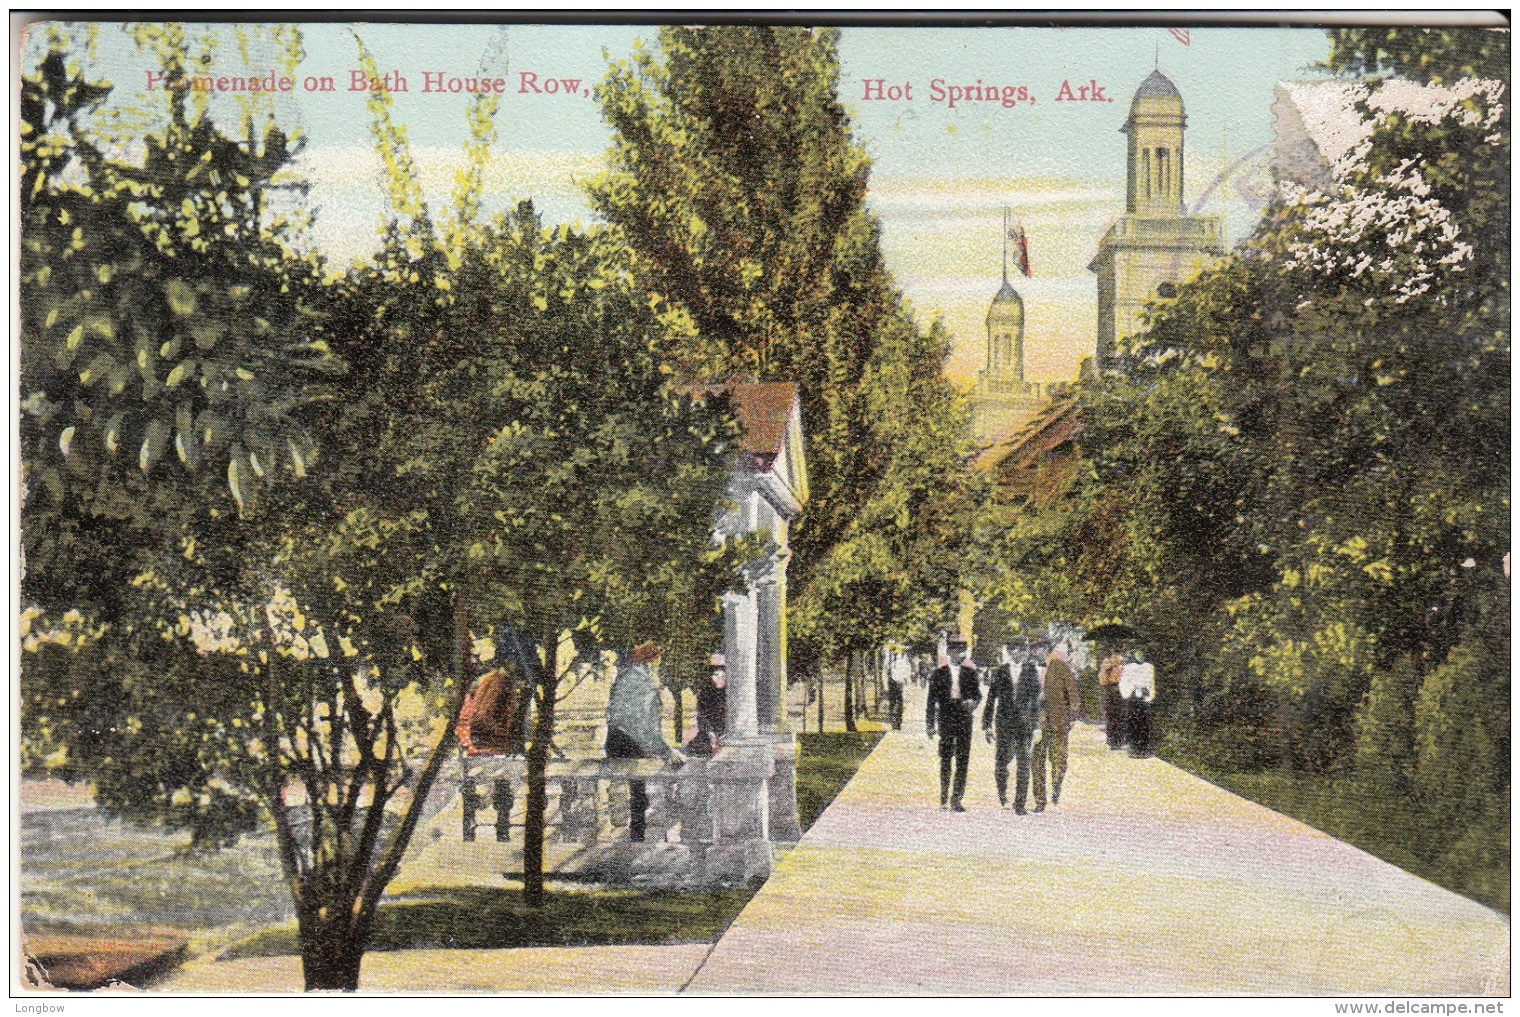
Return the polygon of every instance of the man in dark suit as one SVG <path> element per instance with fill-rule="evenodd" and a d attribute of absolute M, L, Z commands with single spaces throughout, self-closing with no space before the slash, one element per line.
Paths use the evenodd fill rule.
<path fill-rule="evenodd" d="M 973 713 L 981 698 L 980 682 L 976 668 L 963 644 L 953 644 L 941 653 L 939 666 L 931 676 L 926 711 L 926 730 L 930 737 L 939 736 L 941 808 L 948 807 L 957 812 L 965 812 L 962 804 L 969 761 Z M 952 790 L 952 768 L 955 772 Z"/>
<path fill-rule="evenodd" d="M 1000 804 L 1007 807 L 1008 762 L 1016 759 L 1016 780 L 1014 812 L 1025 815 L 1031 771 L 1031 745 L 1041 717 L 1041 685 L 1036 665 L 1022 653 L 1018 659 L 1005 645 L 1002 650 L 1003 662 L 995 671 L 990 683 L 982 716 L 982 726 L 989 743 L 995 741 L 994 775 Z"/>

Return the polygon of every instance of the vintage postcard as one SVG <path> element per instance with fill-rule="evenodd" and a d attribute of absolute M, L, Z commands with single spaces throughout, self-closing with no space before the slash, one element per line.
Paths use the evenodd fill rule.
<path fill-rule="evenodd" d="M 1049 23 L 528 23 L 371 17 L 361 23 L 24 21 L 14 51 L 16 510 L 12 994 L 452 993 L 1335 997 L 1370 1014 L 1438 996 L 1464 1013 L 1499 1013 L 1510 984 L 1510 31 L 1498 18 L 1453 16 L 1445 24 Z"/>

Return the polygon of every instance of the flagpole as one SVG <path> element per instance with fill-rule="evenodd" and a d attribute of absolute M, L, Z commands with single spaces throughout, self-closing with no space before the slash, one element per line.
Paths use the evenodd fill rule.
<path fill-rule="evenodd" d="M 1003 284 L 1007 286 L 1008 280 L 1008 272 L 1007 272 L 1008 260 L 1009 209 L 1005 206 L 1003 218 L 1003 245 L 1002 278 Z"/>

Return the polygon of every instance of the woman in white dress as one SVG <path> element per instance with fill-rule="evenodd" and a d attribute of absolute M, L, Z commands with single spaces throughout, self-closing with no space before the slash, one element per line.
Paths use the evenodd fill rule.
<path fill-rule="evenodd" d="M 1119 692 L 1124 704 L 1126 741 L 1133 757 L 1149 756 L 1152 752 L 1152 734 L 1151 713 L 1155 692 L 1154 666 L 1143 660 L 1143 654 L 1137 651 L 1130 654 L 1120 673 Z"/>

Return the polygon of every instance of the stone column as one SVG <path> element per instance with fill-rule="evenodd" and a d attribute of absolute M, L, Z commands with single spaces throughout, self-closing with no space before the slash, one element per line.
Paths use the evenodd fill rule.
<path fill-rule="evenodd" d="M 722 748 L 705 769 L 711 783 L 709 798 L 713 827 L 713 840 L 705 855 L 703 880 L 710 885 L 727 885 L 769 874 L 773 859 L 769 819 L 772 758 L 771 736 L 761 734 L 757 713 L 757 601 L 752 588 L 748 594 L 726 593 L 724 600 L 726 683 L 728 718 Z"/>
<path fill-rule="evenodd" d="M 796 842 L 801 836 L 796 799 L 796 768 L 797 744 L 787 714 L 786 615 L 786 569 L 790 555 L 783 549 L 771 558 L 769 570 L 756 588 L 758 606 L 760 679 L 758 692 L 763 709 L 768 707 L 769 719 L 763 712 L 761 731 L 772 740 L 774 769 L 769 786 L 769 827 L 771 839 L 780 842 Z"/>
<path fill-rule="evenodd" d="M 755 598 L 749 594 L 727 593 L 724 597 L 724 613 L 727 711 L 726 740 L 753 740 L 758 734 L 757 699 Z"/>
<path fill-rule="evenodd" d="M 787 731 L 789 726 L 785 705 L 785 668 L 783 638 L 784 614 L 784 599 L 773 571 L 761 578 L 754 588 L 757 618 L 756 663 L 756 699 L 759 730 L 767 734 Z"/>

